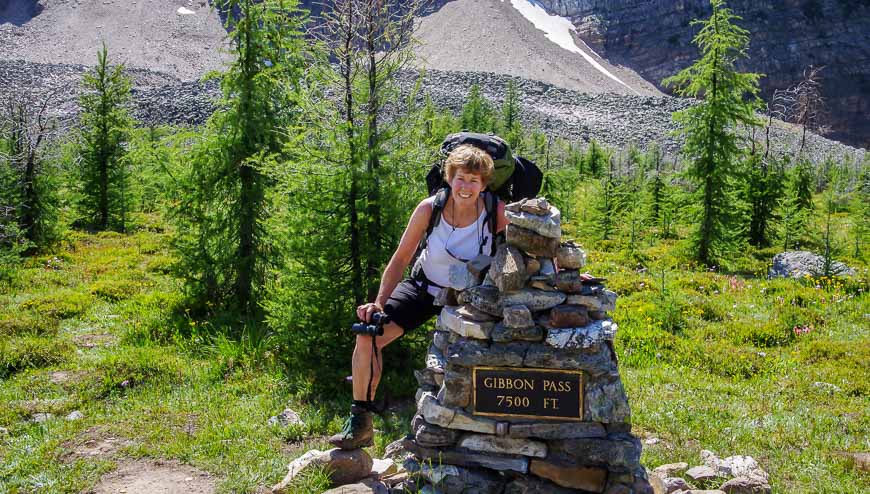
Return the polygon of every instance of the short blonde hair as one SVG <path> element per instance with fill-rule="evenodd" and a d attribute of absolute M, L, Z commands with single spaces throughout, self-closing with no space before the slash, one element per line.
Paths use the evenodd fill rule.
<path fill-rule="evenodd" d="M 459 170 L 469 173 L 480 174 L 484 186 L 488 185 L 494 174 L 494 164 L 490 154 L 473 145 L 464 144 L 452 150 L 446 159 L 443 172 L 445 180 L 449 182 Z"/>

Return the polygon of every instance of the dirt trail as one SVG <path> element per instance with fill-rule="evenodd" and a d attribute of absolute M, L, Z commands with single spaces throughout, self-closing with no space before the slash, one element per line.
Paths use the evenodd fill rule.
<path fill-rule="evenodd" d="M 116 470 L 104 476 L 93 490 L 88 494 L 210 494 L 215 492 L 214 481 L 209 474 L 189 466 L 173 462 L 136 460 L 120 463 Z"/>

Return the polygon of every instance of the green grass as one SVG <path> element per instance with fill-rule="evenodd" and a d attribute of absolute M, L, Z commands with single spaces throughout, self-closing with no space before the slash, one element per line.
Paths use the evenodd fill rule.
<path fill-rule="evenodd" d="M 340 427 L 347 405 L 342 398 L 316 396 L 309 382 L 282 374 L 267 341 L 252 332 L 239 341 L 216 337 L 173 309 L 184 299 L 179 283 L 169 275 L 172 262 L 165 232 L 144 232 L 126 236 L 117 234 L 77 235 L 67 249 L 27 260 L 8 287 L 0 289 L 0 413 L 0 469 L 0 492 L 78 493 L 92 488 L 101 476 L 129 457 L 174 458 L 214 474 L 219 492 L 252 492 L 282 480 L 288 462 L 311 448 L 327 448 L 326 437 Z M 637 435 L 658 437 L 660 442 L 644 447 L 642 462 L 649 467 L 677 461 L 699 464 L 701 450 L 754 456 L 770 474 L 774 492 L 858 492 L 870 489 L 870 477 L 855 470 L 842 453 L 870 450 L 870 306 L 865 265 L 859 280 L 765 280 L 763 274 L 773 251 L 751 252 L 736 260 L 732 275 L 687 267 L 679 244 L 664 243 L 643 248 L 634 258 L 606 250 L 589 252 L 591 272 L 605 277 L 620 297 L 613 316 L 620 326 L 616 344 Z M 376 420 L 377 438 L 371 454 L 380 456 L 387 444 L 408 432 L 412 410 L 406 409 Z M 89 438 L 123 438 L 113 456 L 78 456 L 71 454 Z M 320 493 L 329 484 L 324 471 L 314 471 L 293 483 L 293 493 Z M 289 404 L 302 416 L 305 426 L 269 426 L 266 421 Z M 34 413 L 53 413 L 55 418 L 42 423 L 30 421 Z M 64 415 L 80 409 L 85 419 L 66 422 Z M 634 269 L 640 257 L 647 270 Z"/>

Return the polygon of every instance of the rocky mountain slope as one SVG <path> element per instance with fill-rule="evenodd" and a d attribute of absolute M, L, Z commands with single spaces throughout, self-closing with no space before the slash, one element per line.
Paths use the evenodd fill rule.
<path fill-rule="evenodd" d="M 870 0 L 729 0 L 727 4 L 734 13 L 743 17 L 739 24 L 751 32 L 750 59 L 743 64 L 745 69 L 767 74 L 761 81 L 763 96 L 768 97 L 776 90 L 797 84 L 808 66 L 822 67 L 823 92 L 828 108 L 828 123 L 831 127 L 830 137 L 864 147 L 870 147 L 870 15 Z M 629 67 L 654 84 L 690 64 L 697 56 L 697 49 L 690 42 L 698 28 L 690 25 L 692 19 L 708 17 L 710 12 L 709 0 L 537 0 L 551 12 L 570 18 L 577 29 L 578 35 L 593 49 L 612 63 Z"/>
<path fill-rule="evenodd" d="M 498 104 L 504 94 L 507 81 L 512 78 L 519 85 L 523 100 L 522 121 L 557 136 L 585 140 L 594 139 L 617 148 L 632 143 L 643 146 L 654 140 L 673 154 L 680 144 L 672 134 L 671 112 L 689 105 L 689 101 L 666 96 L 631 70 L 609 62 L 577 39 L 560 45 L 534 23 L 509 0 L 441 0 L 421 21 L 418 35 L 422 43 L 417 49 L 420 64 L 428 68 L 423 88 L 439 106 L 459 111 L 472 84 L 480 84 L 483 94 Z M 0 0 L 0 97 L 43 86 L 63 86 L 53 107 L 63 117 L 74 117 L 81 74 L 94 63 L 96 50 L 102 40 L 128 68 L 134 80 L 135 114 L 146 123 L 201 124 L 213 110 L 212 101 L 218 90 L 214 81 L 204 85 L 196 81 L 207 70 L 217 69 L 229 59 L 220 51 L 227 39 L 219 15 L 202 0 L 104 0 L 96 3 L 79 0 Z M 862 156 L 863 152 L 813 135 L 809 147 L 818 159 L 828 154 Z M 794 141 L 795 132 L 782 124 L 774 132 L 784 153 Z M 408 73 L 402 81 L 409 90 L 416 74 Z"/>

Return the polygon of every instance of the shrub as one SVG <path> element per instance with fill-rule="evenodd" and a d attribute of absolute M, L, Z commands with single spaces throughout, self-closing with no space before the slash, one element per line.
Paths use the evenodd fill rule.
<path fill-rule="evenodd" d="M 183 376 L 184 361 L 174 354 L 168 353 L 160 347 L 122 347 L 117 351 L 106 355 L 94 365 L 95 372 L 102 377 L 101 390 L 100 395 L 108 395 L 114 391 L 128 389 L 148 382 L 162 380 L 169 382 L 180 382 Z"/>
<path fill-rule="evenodd" d="M 82 314 L 88 309 L 91 304 L 92 299 L 87 295 L 83 293 L 70 290 L 59 290 L 51 293 L 35 297 L 23 303 L 20 307 L 26 310 L 31 310 L 41 315 L 59 319 L 65 319 L 77 316 Z"/>
<path fill-rule="evenodd" d="M 763 373 L 770 369 L 770 363 L 766 361 L 764 355 L 753 350 L 736 347 L 724 341 L 717 342 L 715 346 L 702 341 L 686 340 L 680 340 L 681 347 L 678 351 L 678 355 L 684 365 L 703 370 L 723 377 L 742 378 L 747 379 Z"/>
<path fill-rule="evenodd" d="M 59 321 L 52 317 L 48 317 L 28 312 L 19 312 L 15 314 L 6 314 L 0 315 L 0 335 L 5 336 L 19 336 L 24 335 L 43 336 L 56 335 L 59 324 Z"/>
<path fill-rule="evenodd" d="M 39 368 L 57 364 L 64 361 L 72 350 L 72 346 L 67 342 L 53 338 L 35 337 L 22 337 L 4 338 L 0 339 L 0 379 L 4 379 L 15 373 L 28 368 Z"/>
<path fill-rule="evenodd" d="M 110 301 L 118 301 L 130 298 L 131 296 L 140 291 L 143 283 L 125 279 L 102 279 L 91 284 L 90 291 L 91 294 Z"/>
<path fill-rule="evenodd" d="M 787 345 L 793 342 L 796 334 L 790 329 L 784 329 L 781 324 L 774 322 L 762 324 L 751 324 L 747 325 L 741 335 L 740 342 L 752 344 L 757 347 L 762 347 L 767 348 Z"/>

